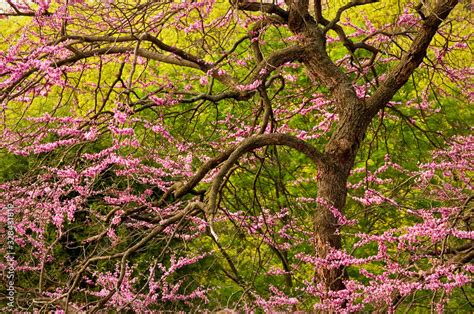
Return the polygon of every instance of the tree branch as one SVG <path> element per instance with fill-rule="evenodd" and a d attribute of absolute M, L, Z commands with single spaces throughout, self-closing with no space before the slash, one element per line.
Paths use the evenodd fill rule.
<path fill-rule="evenodd" d="M 333 28 L 339 21 L 343 13 L 347 10 L 353 7 L 358 6 L 359 6 L 371 3 L 377 2 L 380 0 L 355 0 L 339 8 L 334 19 L 325 27 L 324 32 L 327 32 L 328 30 Z"/>
<path fill-rule="evenodd" d="M 236 4 L 237 9 L 244 11 L 264 12 L 265 13 L 278 15 L 286 21 L 288 21 L 289 13 L 280 7 L 274 4 L 268 3 L 252 2 L 248 2 L 244 0 L 231 0 L 231 4 Z"/>
<path fill-rule="evenodd" d="M 406 83 L 411 75 L 421 63 L 426 55 L 427 49 L 432 39 L 435 35 L 440 25 L 454 8 L 459 0 L 446 0 L 444 1 L 439 1 L 429 17 L 425 19 L 422 26 L 407 52 L 403 57 L 395 68 L 388 73 L 387 77 L 371 98 L 368 99 L 367 104 L 370 114 L 374 114 L 386 105 L 400 88 Z"/>
<path fill-rule="evenodd" d="M 306 142 L 288 134 L 273 133 L 271 134 L 263 134 L 250 137 L 245 140 L 231 153 L 215 178 L 210 193 L 208 207 L 208 213 L 210 213 L 211 217 L 217 212 L 217 195 L 225 176 L 239 158 L 245 153 L 261 147 L 272 145 L 279 145 L 291 147 L 306 155 L 318 166 L 331 164 L 325 155 L 321 153 L 313 146 Z"/>
<path fill-rule="evenodd" d="M 288 47 L 274 52 L 267 57 L 258 64 L 254 70 L 254 74 L 250 80 L 252 82 L 258 79 L 263 79 L 267 77 L 274 70 L 280 66 L 288 62 L 299 61 L 302 59 L 305 48 L 301 46 L 295 46 Z M 264 72 L 264 74 L 261 73 Z"/>

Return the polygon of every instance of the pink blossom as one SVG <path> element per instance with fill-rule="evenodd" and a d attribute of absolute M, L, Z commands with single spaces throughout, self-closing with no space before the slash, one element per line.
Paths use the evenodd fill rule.
<path fill-rule="evenodd" d="M 206 76 L 202 76 L 199 81 L 201 85 L 207 85 L 208 83 L 208 77 Z"/>

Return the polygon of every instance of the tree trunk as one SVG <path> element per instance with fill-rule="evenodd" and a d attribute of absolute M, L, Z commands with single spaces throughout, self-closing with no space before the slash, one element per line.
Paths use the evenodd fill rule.
<path fill-rule="evenodd" d="M 330 208 L 320 204 L 314 216 L 314 243 L 317 256 L 323 258 L 327 256 L 331 249 L 341 249 L 341 236 L 337 233 L 338 225 L 337 219 L 333 214 Z M 346 199 L 346 186 L 347 176 L 338 169 L 327 167 L 318 170 L 318 198 L 323 199 L 336 208 L 341 211 L 344 207 Z M 322 283 L 327 289 L 336 290 L 340 290 L 344 288 L 343 279 L 345 275 L 343 269 L 329 269 L 322 267 L 317 267 L 315 276 L 316 283 Z"/>
<path fill-rule="evenodd" d="M 347 191 L 347 183 L 350 172 L 354 165 L 356 155 L 358 151 L 360 143 L 363 139 L 366 130 L 372 118 L 366 111 L 365 103 L 361 100 L 358 100 L 354 103 L 342 105 L 346 110 L 340 114 L 338 125 L 326 147 L 325 152 L 334 164 L 322 167 L 318 171 L 318 198 L 323 200 L 329 205 L 320 204 L 314 216 L 314 238 L 316 254 L 323 258 L 327 256 L 331 249 L 341 249 L 341 237 L 337 231 L 340 226 L 337 218 L 329 206 L 333 207 L 343 214 L 346 201 Z M 343 279 L 346 275 L 343 268 L 333 269 L 318 268 L 316 271 L 316 282 L 323 283 L 326 289 L 337 290 L 344 289 Z"/>

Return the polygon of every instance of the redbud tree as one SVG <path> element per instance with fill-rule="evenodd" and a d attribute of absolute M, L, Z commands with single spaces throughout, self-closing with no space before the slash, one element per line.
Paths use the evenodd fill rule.
<path fill-rule="evenodd" d="M 360 0 L 344 1 L 296 0 L 168 1 L 146 0 L 7 0 L 0 8 L 1 49 L 0 54 L 1 165 L 0 187 L 2 243 L 7 243 L 9 226 L 13 224 L 14 245 L 1 247 L 2 292 L 14 288 L 14 296 L 1 292 L 2 311 L 62 311 L 74 313 L 115 310 L 141 313 L 167 310 L 312 311 L 346 313 L 359 312 L 472 311 L 473 233 L 471 229 L 474 138 L 470 134 L 471 112 L 467 105 L 473 97 L 469 44 L 472 36 L 469 4 L 454 0 L 424 1 Z M 7 279 L 8 269 L 14 269 L 14 278 Z"/>

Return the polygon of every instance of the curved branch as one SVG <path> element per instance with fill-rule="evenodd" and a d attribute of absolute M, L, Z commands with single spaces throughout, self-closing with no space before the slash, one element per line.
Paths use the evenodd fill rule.
<path fill-rule="evenodd" d="M 325 34 L 328 30 L 333 28 L 339 21 L 343 13 L 347 10 L 356 6 L 359 6 L 376 2 L 380 1 L 378 0 L 355 0 L 339 8 L 334 19 L 328 24 L 326 26 L 324 30 Z"/>
<path fill-rule="evenodd" d="M 252 82 L 258 79 L 262 80 L 267 78 L 271 72 L 280 66 L 288 62 L 301 61 L 303 57 L 305 51 L 305 47 L 295 45 L 274 52 L 268 56 L 259 63 L 254 70 L 254 74 L 249 81 Z"/>
<path fill-rule="evenodd" d="M 286 134 L 273 133 L 271 134 L 265 134 L 253 136 L 243 141 L 230 155 L 218 173 L 214 180 L 210 193 L 208 207 L 208 211 L 212 217 L 216 213 L 217 207 L 217 195 L 225 176 L 229 171 L 237 160 L 245 153 L 252 150 L 266 146 L 273 145 L 278 145 L 287 146 L 295 149 L 309 157 L 318 167 L 324 165 L 326 166 L 331 164 L 325 155 L 318 151 L 315 147 L 304 141 L 293 136 Z"/>
<path fill-rule="evenodd" d="M 274 4 L 268 3 L 252 2 L 248 2 L 244 0 L 235 0 L 230 2 L 237 5 L 237 9 L 244 11 L 265 12 L 263 13 L 273 14 L 277 15 L 287 21 L 289 16 L 289 13 L 280 7 Z"/>
<path fill-rule="evenodd" d="M 167 45 L 156 37 L 153 36 L 147 33 L 141 36 L 141 40 L 145 40 L 149 41 L 155 45 L 159 48 L 163 50 L 171 53 L 183 59 L 198 65 L 201 70 L 206 71 L 211 70 L 211 65 L 205 61 L 179 48 Z"/>
<path fill-rule="evenodd" d="M 173 194 L 176 199 L 181 197 L 188 193 L 204 178 L 207 173 L 229 158 L 229 157 L 236 148 L 235 146 L 228 149 L 222 153 L 218 156 L 209 160 L 203 165 L 201 167 L 192 178 L 175 190 Z"/>

